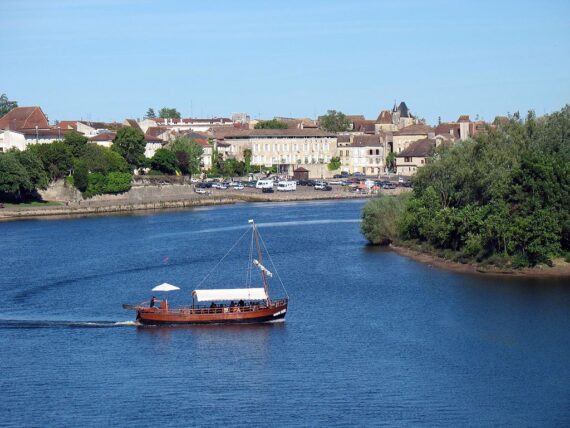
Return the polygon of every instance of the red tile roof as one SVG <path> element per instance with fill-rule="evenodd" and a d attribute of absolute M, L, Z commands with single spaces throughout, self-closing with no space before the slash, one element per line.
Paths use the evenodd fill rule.
<path fill-rule="evenodd" d="M 110 132 L 108 133 L 102 133 L 90 138 L 89 140 L 92 141 L 113 141 L 116 135 L 115 133 Z"/>
<path fill-rule="evenodd" d="M 392 113 L 388 110 L 383 110 L 379 115 L 376 121 L 377 123 L 382 124 L 392 124 Z"/>
<path fill-rule="evenodd" d="M 354 135 L 352 144 L 348 147 L 383 147 L 383 143 L 382 143 L 380 135 Z"/>
<path fill-rule="evenodd" d="M 430 139 L 426 138 L 413 142 L 405 149 L 401 152 L 397 154 L 397 158 L 406 157 L 429 157 L 431 156 L 436 145 L 435 139 Z"/>
<path fill-rule="evenodd" d="M 0 119 L 0 129 L 20 130 L 29 129 L 35 129 L 36 125 L 40 129 L 51 129 L 47 118 L 39 106 L 34 106 L 32 107 L 16 107 L 6 114 Z"/>
<path fill-rule="evenodd" d="M 427 135 L 428 133 L 433 131 L 434 130 L 430 127 L 424 124 L 415 124 L 403 128 L 393 133 L 394 136 L 403 135 Z"/>

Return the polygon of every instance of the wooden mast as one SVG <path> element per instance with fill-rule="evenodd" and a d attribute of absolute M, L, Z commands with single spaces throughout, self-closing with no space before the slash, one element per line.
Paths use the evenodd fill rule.
<path fill-rule="evenodd" d="M 258 256 L 258 260 L 261 265 L 263 265 L 263 259 L 261 249 L 259 243 L 259 239 L 257 230 L 256 225 L 252 219 L 253 228 L 253 232 L 255 239 Z M 267 302 L 268 306 L 271 303 L 267 282 L 266 274 L 264 269 L 260 269 L 263 285 L 267 298 Z"/>

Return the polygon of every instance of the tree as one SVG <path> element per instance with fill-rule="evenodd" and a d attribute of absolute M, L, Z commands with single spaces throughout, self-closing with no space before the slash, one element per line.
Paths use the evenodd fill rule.
<path fill-rule="evenodd" d="M 288 127 L 289 126 L 285 123 L 274 119 L 271 120 L 263 121 L 258 122 L 254 127 L 256 129 L 287 129 Z"/>
<path fill-rule="evenodd" d="M 387 156 L 386 161 L 386 165 L 388 169 L 388 171 L 393 171 L 395 170 L 396 162 L 396 155 L 394 152 L 390 152 Z"/>
<path fill-rule="evenodd" d="M 24 150 L 26 151 L 16 152 L 16 158 L 26 171 L 30 179 L 33 189 L 47 189 L 49 183 L 49 179 L 43 168 L 43 164 L 37 155 L 30 150 Z"/>
<path fill-rule="evenodd" d="M 170 108 L 164 107 L 159 110 L 159 116 L 160 118 L 179 119 L 181 118 L 181 114 L 174 108 Z"/>
<path fill-rule="evenodd" d="M 252 154 L 252 150 L 248 148 L 246 148 L 245 150 L 244 148 L 243 154 L 245 165 L 245 173 L 249 174 L 251 171 L 251 164 Z"/>
<path fill-rule="evenodd" d="M 88 142 L 88 138 L 73 129 L 72 131 L 66 133 L 64 137 L 64 142 L 70 149 L 74 157 L 80 157 Z"/>
<path fill-rule="evenodd" d="M 18 107 L 18 105 L 16 101 L 10 101 L 5 93 L 0 96 L 0 117 L 4 116 L 6 114 L 11 110 L 16 107 Z"/>
<path fill-rule="evenodd" d="M 149 108 L 146 113 L 144 117 L 146 119 L 155 119 L 156 117 L 156 115 L 153 108 Z"/>
<path fill-rule="evenodd" d="M 145 159 L 145 147 L 144 136 L 140 130 L 127 126 L 119 129 L 113 142 L 112 149 L 113 150 L 121 155 L 130 166 L 131 170 L 144 165 Z"/>
<path fill-rule="evenodd" d="M 341 112 L 337 112 L 336 110 L 328 110 L 326 115 L 322 116 L 319 120 L 321 129 L 330 132 L 342 132 L 350 130 L 351 123 L 349 119 Z"/>
<path fill-rule="evenodd" d="M 84 192 L 87 190 L 89 182 L 89 170 L 85 160 L 80 159 L 75 162 L 73 177 L 73 184 L 79 191 Z"/>
<path fill-rule="evenodd" d="M 429 251 L 466 262 L 474 261 L 516 267 L 533 266 L 540 263 L 551 264 L 553 258 L 566 254 L 570 248 L 570 109 L 568 105 L 559 112 L 537 119 L 531 111 L 524 121 L 516 114 L 468 140 L 438 147 L 433 154 L 432 161 L 420 168 L 413 179 L 414 190 L 398 219 L 386 205 L 370 203 L 365 211 L 367 218 L 365 236 L 372 242 L 381 242 L 385 236 L 383 224 L 390 218 L 397 223 L 397 238 L 408 245 L 418 244 Z"/>
<path fill-rule="evenodd" d="M 23 194 L 30 192 L 34 189 L 32 182 L 29 177 L 26 170 L 18 160 L 16 153 L 12 152 L 0 153 L 0 200 L 19 199 L 21 198 Z"/>
<path fill-rule="evenodd" d="M 328 165 L 328 169 L 329 171 L 333 171 L 337 170 L 341 168 L 341 162 L 340 157 L 333 157 L 329 163 Z"/>
<path fill-rule="evenodd" d="M 69 174 L 73 167 L 73 155 L 69 146 L 62 141 L 55 141 L 49 144 L 34 144 L 29 146 L 28 149 L 36 155 L 38 159 L 42 162 L 44 170 L 51 181 L 61 178 Z"/>
<path fill-rule="evenodd" d="M 178 137 L 171 143 L 169 148 L 175 155 L 177 163 L 177 167 L 183 175 L 187 175 L 191 176 L 200 172 L 200 166 L 203 153 L 203 148 L 194 140 L 182 137 Z"/>
<path fill-rule="evenodd" d="M 151 165 L 152 169 L 156 170 L 168 175 L 176 174 L 176 158 L 175 154 L 171 151 L 167 149 L 161 148 L 156 151 L 151 161 Z"/>

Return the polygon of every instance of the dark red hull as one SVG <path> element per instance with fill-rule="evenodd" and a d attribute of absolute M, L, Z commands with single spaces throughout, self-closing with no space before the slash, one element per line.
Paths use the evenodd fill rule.
<path fill-rule="evenodd" d="M 230 308 L 226 307 L 222 308 L 194 308 L 164 309 L 135 306 L 127 307 L 137 311 L 137 321 L 145 325 L 164 325 L 187 324 L 237 324 L 262 323 L 276 321 L 284 319 L 287 311 L 288 302 L 287 299 L 274 302 L 267 306 L 253 307 Z"/>

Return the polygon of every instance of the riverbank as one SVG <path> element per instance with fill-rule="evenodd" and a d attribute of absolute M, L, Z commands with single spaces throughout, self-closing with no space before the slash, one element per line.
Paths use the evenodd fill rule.
<path fill-rule="evenodd" d="M 459 273 L 465 273 L 489 276 L 503 276 L 534 278 L 561 278 L 570 277 L 570 263 L 566 262 L 562 259 L 555 260 L 552 267 L 544 265 L 541 265 L 531 268 L 514 269 L 502 268 L 494 266 L 485 266 L 477 264 L 465 264 L 444 259 L 434 255 L 414 250 L 402 246 L 390 245 L 390 249 L 401 255 L 422 263 L 438 268 Z"/>
<path fill-rule="evenodd" d="M 261 193 L 258 189 L 249 189 L 245 191 L 231 190 L 215 190 L 209 195 L 196 194 L 189 186 L 184 194 L 178 195 L 174 198 L 170 195 L 165 195 L 158 188 L 155 197 L 145 197 L 138 201 L 132 198 L 121 198 L 119 194 L 112 198 L 62 202 L 61 205 L 12 206 L 0 209 L 0 220 L 13 220 L 40 217 L 47 217 L 76 216 L 119 213 L 149 210 L 157 210 L 187 208 L 203 206 L 232 204 L 246 202 L 254 203 L 259 202 L 287 202 L 321 200 L 335 200 L 356 199 L 369 197 L 370 195 L 349 192 L 340 188 L 330 192 L 316 191 L 311 188 L 303 188 L 293 192 L 276 192 L 272 194 Z"/>

